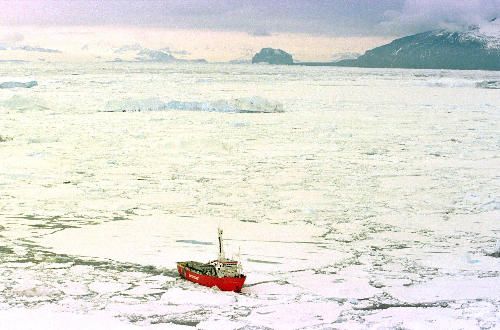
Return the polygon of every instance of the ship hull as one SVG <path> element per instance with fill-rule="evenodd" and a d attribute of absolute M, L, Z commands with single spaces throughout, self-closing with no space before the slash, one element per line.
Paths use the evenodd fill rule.
<path fill-rule="evenodd" d="M 209 287 L 216 287 L 223 291 L 231 291 L 240 292 L 246 278 L 243 274 L 239 277 L 217 277 L 205 275 L 195 272 L 188 268 L 182 263 L 178 263 L 177 266 L 178 271 L 181 277 L 198 284 Z"/>

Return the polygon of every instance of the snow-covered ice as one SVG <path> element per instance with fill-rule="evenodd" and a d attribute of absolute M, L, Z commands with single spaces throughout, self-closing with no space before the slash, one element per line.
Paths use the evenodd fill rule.
<path fill-rule="evenodd" d="M 37 88 L 0 88 L 0 329 L 48 329 L 79 328 L 155 329 L 274 328 L 278 329 L 455 328 L 496 329 L 500 323 L 500 259 L 494 254 L 500 233 L 500 197 L 499 160 L 500 103 L 497 72 L 369 69 L 177 63 L 34 64 L 0 63 L 0 73 L 10 81 L 37 80 Z M 187 259 L 207 261 L 216 257 L 216 226 L 224 226 L 228 254 L 240 252 L 247 280 L 241 294 L 207 288 L 179 279 L 174 262 Z"/>

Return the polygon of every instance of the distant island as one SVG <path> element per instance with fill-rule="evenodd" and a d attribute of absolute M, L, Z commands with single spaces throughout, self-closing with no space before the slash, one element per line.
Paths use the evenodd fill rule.
<path fill-rule="evenodd" d="M 356 59 L 347 59 L 331 62 L 294 62 L 291 55 L 280 49 L 265 48 L 255 55 L 251 63 L 264 62 L 272 64 L 279 64 L 311 66 L 332 66 L 355 67 L 386 68 L 438 69 L 481 70 L 500 70 L 500 32 L 496 35 L 484 35 L 478 26 L 472 26 L 467 31 L 461 32 L 442 30 L 430 31 L 399 38 L 390 43 L 367 51 Z"/>
<path fill-rule="evenodd" d="M 264 63 L 282 65 L 290 65 L 294 64 L 292 55 L 280 49 L 267 48 L 263 48 L 261 51 L 254 55 L 252 59 L 252 63 Z"/>
<path fill-rule="evenodd" d="M 160 63 L 180 63 L 184 62 L 189 63 L 209 63 L 204 59 L 186 59 L 178 58 L 173 55 L 171 50 L 167 48 L 161 49 L 151 49 L 142 47 L 140 44 L 134 44 L 130 45 L 124 45 L 114 50 L 114 53 L 118 55 L 112 62 L 137 62 Z M 124 55 L 125 59 L 122 57 Z M 175 53 L 179 53 L 178 51 Z"/>

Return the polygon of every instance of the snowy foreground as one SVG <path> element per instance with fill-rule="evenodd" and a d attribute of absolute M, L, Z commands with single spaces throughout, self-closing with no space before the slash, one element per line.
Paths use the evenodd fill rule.
<path fill-rule="evenodd" d="M 8 87 L 0 89 L 0 329 L 364 329 L 368 328 L 449 329 L 491 329 L 500 328 L 500 258 L 491 255 L 500 236 L 500 97 L 498 72 L 477 72 L 185 64 L 160 65 L 127 63 L 83 65 L 0 63 L 1 82 Z M 174 262 L 192 259 L 206 262 L 216 256 L 216 226 L 224 226 L 228 253 L 240 251 L 247 282 L 241 294 L 222 292 L 179 279 Z"/>

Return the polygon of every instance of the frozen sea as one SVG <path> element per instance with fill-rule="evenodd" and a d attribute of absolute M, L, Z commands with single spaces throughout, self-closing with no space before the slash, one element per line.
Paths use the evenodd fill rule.
<path fill-rule="evenodd" d="M 90 64 L 0 63 L 0 112 L 0 329 L 403 329 L 500 329 L 500 259 L 489 255 L 495 250 L 500 234 L 500 72 L 473 71 L 403 70 L 251 65 L 108 63 Z M 182 280 L 176 274 L 175 261 L 190 259 L 207 261 L 216 257 L 216 227 L 224 226 L 228 254 L 239 252 L 248 281 L 240 294 L 217 291 Z"/>

